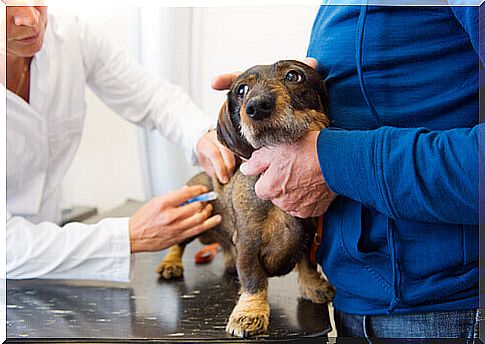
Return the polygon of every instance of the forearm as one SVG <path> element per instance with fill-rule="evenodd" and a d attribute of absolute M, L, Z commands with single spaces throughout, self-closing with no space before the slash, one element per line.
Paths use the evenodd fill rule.
<path fill-rule="evenodd" d="M 79 223 L 73 223 L 60 227 L 52 223 L 45 222 L 35 225 L 18 216 L 14 216 L 7 219 L 7 239 L 6 262 L 7 278 L 14 279 L 42 278 L 57 279 L 78 279 L 124 281 L 129 281 L 131 266 L 130 244 L 127 218 L 113 219 L 105 219 L 94 225 L 87 225 Z"/>
<path fill-rule="evenodd" d="M 149 129 L 158 129 L 163 136 L 172 142 L 183 148 L 186 156 L 193 164 L 196 160 L 193 152 L 199 138 L 214 125 L 213 120 L 204 115 L 191 99 L 189 95 L 179 86 L 157 77 L 141 66 L 132 58 L 113 44 L 101 33 L 97 32 L 91 27 L 81 21 L 79 24 L 81 28 L 80 39 L 83 59 L 85 66 L 87 83 L 100 99 L 121 116 L 134 123 Z"/>
<path fill-rule="evenodd" d="M 319 135 L 317 146 L 321 170 L 328 185 L 336 193 L 358 201 L 392 218 L 410 219 L 416 221 L 473 224 L 478 223 L 478 144 L 479 126 L 469 128 L 430 132 L 424 129 L 406 129 L 387 127 L 365 131 L 350 131 L 334 129 L 323 130 Z"/>

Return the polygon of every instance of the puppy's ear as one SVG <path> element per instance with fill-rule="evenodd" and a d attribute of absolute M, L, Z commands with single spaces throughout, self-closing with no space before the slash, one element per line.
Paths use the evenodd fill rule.
<path fill-rule="evenodd" d="M 235 124 L 228 105 L 229 100 L 226 100 L 220 110 L 218 119 L 217 128 L 217 138 L 219 142 L 228 148 L 236 155 L 245 159 L 249 159 L 254 149 L 239 132 L 238 124 Z"/>

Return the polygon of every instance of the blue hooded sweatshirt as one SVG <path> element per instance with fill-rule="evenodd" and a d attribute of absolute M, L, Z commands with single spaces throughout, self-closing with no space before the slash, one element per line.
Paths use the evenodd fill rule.
<path fill-rule="evenodd" d="M 479 74 L 483 71 L 484 59 L 479 52 L 479 38 L 478 7 L 457 7 L 322 6 L 317 16 L 312 32 L 308 55 L 317 59 L 319 72 L 326 83 L 330 97 L 329 113 L 331 128 L 322 130 L 318 138 L 317 147 L 322 174 L 331 189 L 340 195 L 325 215 L 322 241 L 317 257 L 330 281 L 336 286 L 335 308 L 348 313 L 375 315 L 391 313 L 468 309 L 478 307 L 479 187 L 478 164 L 485 151 L 479 149 L 479 132 L 485 129 L 479 122 Z"/>

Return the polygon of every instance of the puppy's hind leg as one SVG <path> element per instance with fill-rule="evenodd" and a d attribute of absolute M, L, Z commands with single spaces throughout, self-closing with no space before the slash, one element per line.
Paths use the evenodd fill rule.
<path fill-rule="evenodd" d="M 158 273 L 165 279 L 169 279 L 180 278 L 183 274 L 183 270 L 182 258 L 185 246 L 184 244 L 177 244 L 170 247 L 168 252 L 161 262 L 155 270 Z"/>
<path fill-rule="evenodd" d="M 315 303 L 325 303 L 332 300 L 335 294 L 335 289 L 317 269 L 317 266 L 311 263 L 308 256 L 308 252 L 306 252 L 297 264 L 296 269 L 298 273 L 298 280 L 301 292 L 303 297 L 309 299 Z"/>

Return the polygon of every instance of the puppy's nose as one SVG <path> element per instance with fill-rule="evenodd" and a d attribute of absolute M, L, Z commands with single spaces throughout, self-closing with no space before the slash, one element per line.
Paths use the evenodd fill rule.
<path fill-rule="evenodd" d="M 257 120 L 261 120 L 265 118 L 269 117 L 274 108 L 275 104 L 275 100 L 272 96 L 266 95 L 258 95 L 250 99 L 246 105 L 246 112 L 251 119 Z"/>

